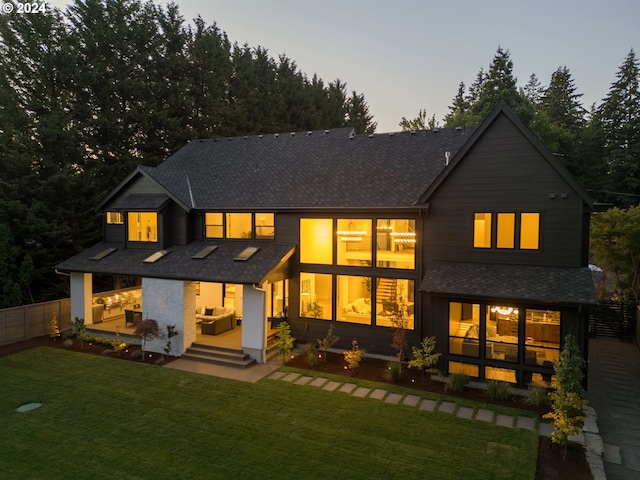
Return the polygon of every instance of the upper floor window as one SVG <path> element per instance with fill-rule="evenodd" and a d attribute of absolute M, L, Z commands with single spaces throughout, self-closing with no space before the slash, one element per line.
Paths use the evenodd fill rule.
<path fill-rule="evenodd" d="M 205 212 L 205 238 L 212 238 L 251 239 L 275 239 L 275 217 L 274 213 L 239 213 Z"/>
<path fill-rule="evenodd" d="M 370 266 L 372 261 L 372 219 L 337 219 L 337 261 L 338 265 Z"/>
<path fill-rule="evenodd" d="M 376 224 L 376 266 L 380 268 L 414 269 L 415 265 L 416 223 L 415 219 L 377 219 Z"/>
<path fill-rule="evenodd" d="M 496 214 L 496 225 L 494 230 L 492 222 L 493 218 L 493 213 L 474 213 L 474 220 L 473 244 L 475 248 L 491 248 L 506 249 L 539 250 L 540 220 L 540 213 L 519 213 L 502 212 Z"/>
<path fill-rule="evenodd" d="M 333 220 L 329 218 L 304 218 L 300 220 L 300 263 L 322 264 L 331 265 L 333 262 Z"/>
<path fill-rule="evenodd" d="M 252 239 L 252 213 L 226 213 L 226 238 L 237 238 Z"/>
<path fill-rule="evenodd" d="M 156 212 L 128 212 L 127 223 L 129 241 L 150 242 L 157 242 L 157 229 L 158 221 Z"/>
<path fill-rule="evenodd" d="M 106 212 L 106 223 L 109 224 L 124 224 L 124 217 L 123 213 L 119 212 Z"/>

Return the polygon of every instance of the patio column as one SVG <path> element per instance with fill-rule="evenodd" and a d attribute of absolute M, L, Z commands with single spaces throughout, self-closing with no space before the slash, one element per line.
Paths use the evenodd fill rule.
<path fill-rule="evenodd" d="M 167 325 L 175 325 L 178 335 L 171 339 L 171 356 L 181 356 L 188 347 L 196 340 L 195 299 L 195 283 L 188 281 L 148 278 L 142 277 L 143 319 L 153 319 L 157 321 L 161 332 L 165 338 L 155 339 L 147 343 L 146 350 L 158 353 L 163 353 L 167 343 Z"/>
<path fill-rule="evenodd" d="M 87 273 L 77 272 L 72 272 L 70 276 L 71 314 L 71 324 L 77 318 L 84 319 L 85 325 L 93 324 L 92 301 L 92 275 Z"/>
<path fill-rule="evenodd" d="M 266 363 L 266 291 L 249 285 L 243 285 L 242 308 L 242 348 L 244 352 L 256 360 L 257 363 Z"/>

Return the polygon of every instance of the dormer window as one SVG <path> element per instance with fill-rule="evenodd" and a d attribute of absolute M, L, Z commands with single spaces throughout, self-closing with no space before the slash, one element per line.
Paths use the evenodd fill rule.
<path fill-rule="evenodd" d="M 128 212 L 127 217 L 128 240 L 135 242 L 158 242 L 157 226 L 158 226 L 157 212 Z"/>
<path fill-rule="evenodd" d="M 120 212 L 106 212 L 106 223 L 109 224 L 124 224 L 124 215 Z"/>

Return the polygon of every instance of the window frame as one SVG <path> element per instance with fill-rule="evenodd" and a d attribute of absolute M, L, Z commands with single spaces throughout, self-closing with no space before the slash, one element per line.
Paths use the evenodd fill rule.
<path fill-rule="evenodd" d="M 507 251 L 522 252 L 541 252 L 542 234 L 543 212 L 527 211 L 517 210 L 519 211 L 478 211 L 473 213 L 472 242 L 472 249 L 479 251 L 494 250 L 503 252 Z M 537 217 L 537 237 L 535 242 L 536 248 L 524 246 L 529 244 L 524 241 L 523 218 L 530 215 Z M 501 222 L 501 218 L 505 220 L 507 215 L 512 217 L 513 233 L 513 247 L 504 246 L 501 239 L 501 230 L 507 226 L 505 222 Z M 479 235 L 477 223 L 480 220 L 486 221 L 486 219 L 479 219 L 479 215 L 489 216 L 489 229 L 481 232 L 485 237 L 488 232 L 490 236 L 489 241 L 485 238 L 483 243 L 478 245 Z M 534 224 L 527 222 L 527 226 Z"/>

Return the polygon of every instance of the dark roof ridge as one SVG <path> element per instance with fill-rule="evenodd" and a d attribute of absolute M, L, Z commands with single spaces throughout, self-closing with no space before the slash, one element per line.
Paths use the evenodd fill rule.
<path fill-rule="evenodd" d="M 287 138 L 302 138 L 310 136 L 344 136 L 344 138 L 348 138 L 354 131 L 353 127 L 338 127 L 331 129 L 323 129 L 302 131 L 280 132 L 245 135 L 225 137 L 198 138 L 190 140 L 188 143 L 201 142 L 199 143 L 210 142 L 215 142 L 241 140 L 260 140 L 272 138 L 272 139 Z"/>

